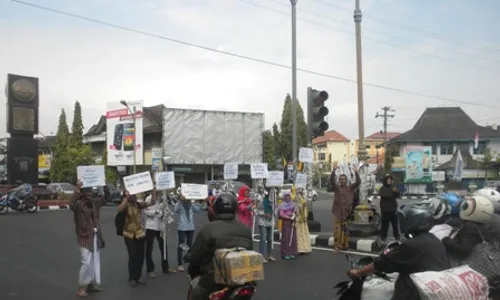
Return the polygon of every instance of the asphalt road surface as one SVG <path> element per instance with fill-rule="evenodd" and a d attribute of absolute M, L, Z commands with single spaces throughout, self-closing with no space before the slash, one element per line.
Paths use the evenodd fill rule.
<path fill-rule="evenodd" d="M 75 298 L 80 260 L 74 232 L 74 226 L 71 211 L 46 211 L 31 215 L 14 213 L 0 216 L 1 241 L 0 246 L 0 300 L 36 300 L 41 299 L 66 300 Z M 309 255 L 299 257 L 293 261 L 279 261 L 265 266 L 266 280 L 259 284 L 256 300 L 296 299 L 333 299 L 336 291 L 331 288 L 339 281 L 345 280 L 348 264 L 343 254 L 336 254 L 326 251 L 315 251 Z M 90 295 L 87 299 L 118 299 L 122 300 L 151 299 L 171 299 L 180 300 L 186 298 L 187 281 L 185 272 L 165 275 L 161 274 L 155 279 L 147 279 L 147 285 L 132 288 L 127 285 L 127 256 L 123 239 L 115 234 L 113 222 L 117 207 L 104 207 L 101 212 L 101 221 L 106 241 L 106 247 L 101 254 L 101 263 L 104 292 Z M 174 224 L 169 233 L 169 260 L 175 268 L 177 240 Z M 207 222 L 205 213 L 196 218 L 198 228 Z M 159 250 L 155 249 L 157 269 L 160 262 Z M 328 205 L 327 201 L 317 201 L 320 207 Z M 329 208 L 324 215 L 329 215 Z M 275 257 L 280 257 L 276 251 Z"/>

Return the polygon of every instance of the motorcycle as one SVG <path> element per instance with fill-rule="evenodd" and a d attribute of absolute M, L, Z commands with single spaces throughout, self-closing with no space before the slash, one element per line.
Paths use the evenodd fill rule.
<path fill-rule="evenodd" d="M 221 289 L 210 294 L 210 300 L 251 300 L 256 291 L 256 285 L 253 283 L 247 283 L 240 286 L 226 286 Z M 195 278 L 191 278 L 188 274 L 188 281 L 189 283 L 187 295 L 187 300 L 192 300 L 192 295 L 193 289 L 197 286 L 199 281 L 199 277 Z M 178 246 L 183 250 L 188 252 L 183 256 L 183 262 L 188 263 L 190 259 L 190 255 L 189 248 L 186 244 L 182 244 Z"/>
<path fill-rule="evenodd" d="M 36 196 L 32 192 L 32 188 L 30 184 L 25 184 L 21 186 L 10 190 L 0 198 L 0 214 L 4 214 L 10 209 L 16 211 L 26 211 L 29 213 L 34 213 L 38 211 L 37 200 Z M 22 197 L 17 196 L 21 193 Z M 11 196 L 15 194 L 14 198 Z M 17 192 L 22 191 L 22 193 Z M 12 200 L 17 200 L 16 202 Z"/>

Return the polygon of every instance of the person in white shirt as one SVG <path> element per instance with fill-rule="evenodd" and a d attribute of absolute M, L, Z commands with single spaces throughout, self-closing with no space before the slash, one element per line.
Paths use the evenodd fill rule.
<path fill-rule="evenodd" d="M 161 224 L 162 221 L 159 209 L 159 203 L 157 202 L 153 205 L 144 210 L 145 217 L 146 239 L 146 247 L 145 254 L 147 271 L 148 277 L 152 278 L 156 278 L 155 269 L 155 265 L 152 256 L 154 240 L 157 239 L 161 255 L 162 267 L 162 273 L 174 273 L 175 270 L 169 268 L 168 257 L 168 246 L 165 252 L 167 255 L 165 258 L 163 255 L 163 247 L 164 243 L 161 234 Z M 146 197 L 145 202 L 150 203 L 152 198 L 151 194 Z"/>

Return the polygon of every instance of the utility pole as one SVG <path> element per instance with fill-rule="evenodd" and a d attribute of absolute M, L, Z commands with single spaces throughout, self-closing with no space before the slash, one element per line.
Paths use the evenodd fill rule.
<path fill-rule="evenodd" d="M 357 79 L 357 91 L 358 113 L 358 129 L 359 141 L 358 158 L 361 163 L 366 157 L 366 149 L 364 143 L 364 119 L 363 96 L 363 79 L 362 56 L 362 48 L 361 29 L 362 13 L 360 7 L 360 0 L 355 0 L 354 20 L 355 24 L 356 48 Z"/>
<path fill-rule="evenodd" d="M 296 39 L 296 5 L 298 0 L 290 0 L 292 10 L 291 14 L 292 20 L 292 149 L 293 171 L 293 176 L 296 176 L 297 172 L 297 123 L 297 62 Z"/>
<path fill-rule="evenodd" d="M 395 110 L 390 107 L 386 106 L 381 108 L 383 111 L 382 115 L 377 112 L 375 118 L 379 118 L 382 117 L 384 121 L 383 124 L 383 130 L 382 134 L 383 134 L 384 145 L 384 149 L 386 148 L 387 138 L 387 130 L 388 120 L 389 118 L 393 118 L 396 116 L 393 114 L 389 114 L 389 112 L 395 112 Z"/>

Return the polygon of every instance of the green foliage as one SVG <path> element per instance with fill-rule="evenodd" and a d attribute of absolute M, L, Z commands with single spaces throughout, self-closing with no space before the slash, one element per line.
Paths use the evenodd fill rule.
<path fill-rule="evenodd" d="M 272 170 L 276 168 L 275 150 L 274 139 L 274 138 L 270 130 L 267 130 L 263 132 L 263 150 L 264 162 L 268 164 L 268 169 Z"/>
<path fill-rule="evenodd" d="M 398 156 L 397 149 L 396 147 L 392 145 L 388 145 L 386 149 L 385 148 L 384 165 L 384 174 L 389 174 L 391 173 L 392 165 L 394 162 L 394 157 L 397 156 Z"/>
<path fill-rule="evenodd" d="M 70 146 L 75 148 L 79 147 L 83 145 L 83 129 L 84 129 L 82 117 L 82 112 L 80 104 L 77 100 L 74 106 L 74 115 L 73 119 L 71 135 L 70 140 Z"/>
<path fill-rule="evenodd" d="M 280 136 L 280 148 L 282 156 L 288 159 L 292 159 L 292 135 L 293 131 L 292 110 L 292 99 L 289 94 L 285 99 L 283 108 L 282 117 L 280 124 L 281 131 Z M 297 148 L 309 145 L 308 144 L 308 138 L 307 125 L 305 119 L 303 110 L 299 103 L 297 103 Z"/>
<path fill-rule="evenodd" d="M 111 166 L 107 166 L 107 149 L 105 146 L 104 149 L 102 156 L 101 164 L 105 166 L 105 172 L 106 182 L 109 183 L 116 184 L 117 181 L 119 177 L 119 175 L 115 167 Z"/>
<path fill-rule="evenodd" d="M 275 123 L 274 122 L 272 129 L 272 133 L 274 141 L 275 151 L 275 156 L 278 158 L 282 159 L 281 140 L 281 136 L 278 125 Z"/>

